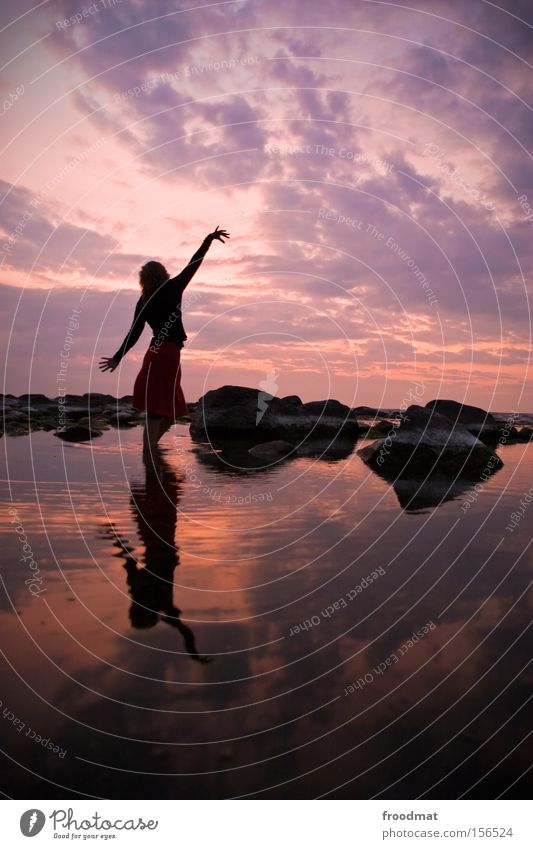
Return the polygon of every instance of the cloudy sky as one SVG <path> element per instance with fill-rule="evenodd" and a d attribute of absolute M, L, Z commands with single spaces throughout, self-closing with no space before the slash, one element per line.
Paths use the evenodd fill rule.
<path fill-rule="evenodd" d="M 264 380 L 276 395 L 298 394 L 305 400 L 333 397 L 353 405 L 400 405 L 416 390 L 424 403 L 435 397 L 450 397 L 498 410 L 533 410 L 528 364 L 531 336 L 529 300 L 533 245 L 532 83 L 533 5 L 527 0 L 453 2 L 415 0 L 409 5 L 378 0 L 262 0 L 192 3 L 128 0 L 8 0 L 2 4 L 2 79 L 1 238 L 2 342 L 5 353 L 4 393 L 43 392 L 55 396 L 62 350 L 72 314 L 78 319 L 71 343 L 66 390 L 128 394 L 150 338 L 149 330 L 113 375 L 98 373 L 98 357 L 112 355 L 128 329 L 138 292 L 138 269 L 148 258 L 158 258 L 177 274 L 209 230 L 219 224 L 233 234 L 228 244 L 215 243 L 185 297 L 184 322 L 189 338 L 183 361 L 185 397 L 195 401 L 205 390 L 229 383 L 258 387 Z"/>

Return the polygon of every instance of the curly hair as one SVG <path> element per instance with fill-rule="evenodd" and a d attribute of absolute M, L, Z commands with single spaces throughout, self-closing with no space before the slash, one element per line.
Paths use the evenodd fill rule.
<path fill-rule="evenodd" d="M 139 281 L 144 299 L 148 300 L 160 286 L 170 278 L 166 269 L 160 262 L 152 260 L 143 265 L 139 273 Z"/>

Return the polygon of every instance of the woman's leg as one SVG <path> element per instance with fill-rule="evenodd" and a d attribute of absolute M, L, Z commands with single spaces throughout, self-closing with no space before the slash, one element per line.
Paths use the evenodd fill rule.
<path fill-rule="evenodd" d="M 174 423 L 174 419 L 164 416 L 162 416 L 160 423 L 159 434 L 158 439 L 160 439 L 170 428 Z"/>
<path fill-rule="evenodd" d="M 150 453 L 156 446 L 160 437 L 160 431 L 162 419 L 159 415 L 156 417 L 148 413 L 146 417 L 143 444 L 144 451 Z"/>

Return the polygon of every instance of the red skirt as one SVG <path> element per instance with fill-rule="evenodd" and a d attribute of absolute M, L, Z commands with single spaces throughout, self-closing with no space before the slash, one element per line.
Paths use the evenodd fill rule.
<path fill-rule="evenodd" d="M 133 396 L 133 404 L 138 409 L 150 413 L 164 416 L 174 420 L 188 412 L 181 384 L 180 348 L 172 342 L 164 342 L 158 347 L 149 348 L 145 355 L 141 369 L 135 381 Z"/>

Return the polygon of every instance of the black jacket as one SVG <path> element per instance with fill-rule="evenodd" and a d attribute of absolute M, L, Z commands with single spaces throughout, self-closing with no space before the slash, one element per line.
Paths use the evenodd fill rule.
<path fill-rule="evenodd" d="M 158 347 L 164 342 L 173 342 L 181 348 L 187 337 L 182 322 L 181 303 L 184 290 L 198 269 L 211 243 L 207 237 L 193 256 L 187 266 L 175 277 L 160 285 L 146 302 L 142 294 L 136 305 L 132 325 L 120 347 L 113 357 L 119 362 L 128 350 L 136 344 L 146 324 L 152 329 L 153 335 L 150 346 Z"/>

